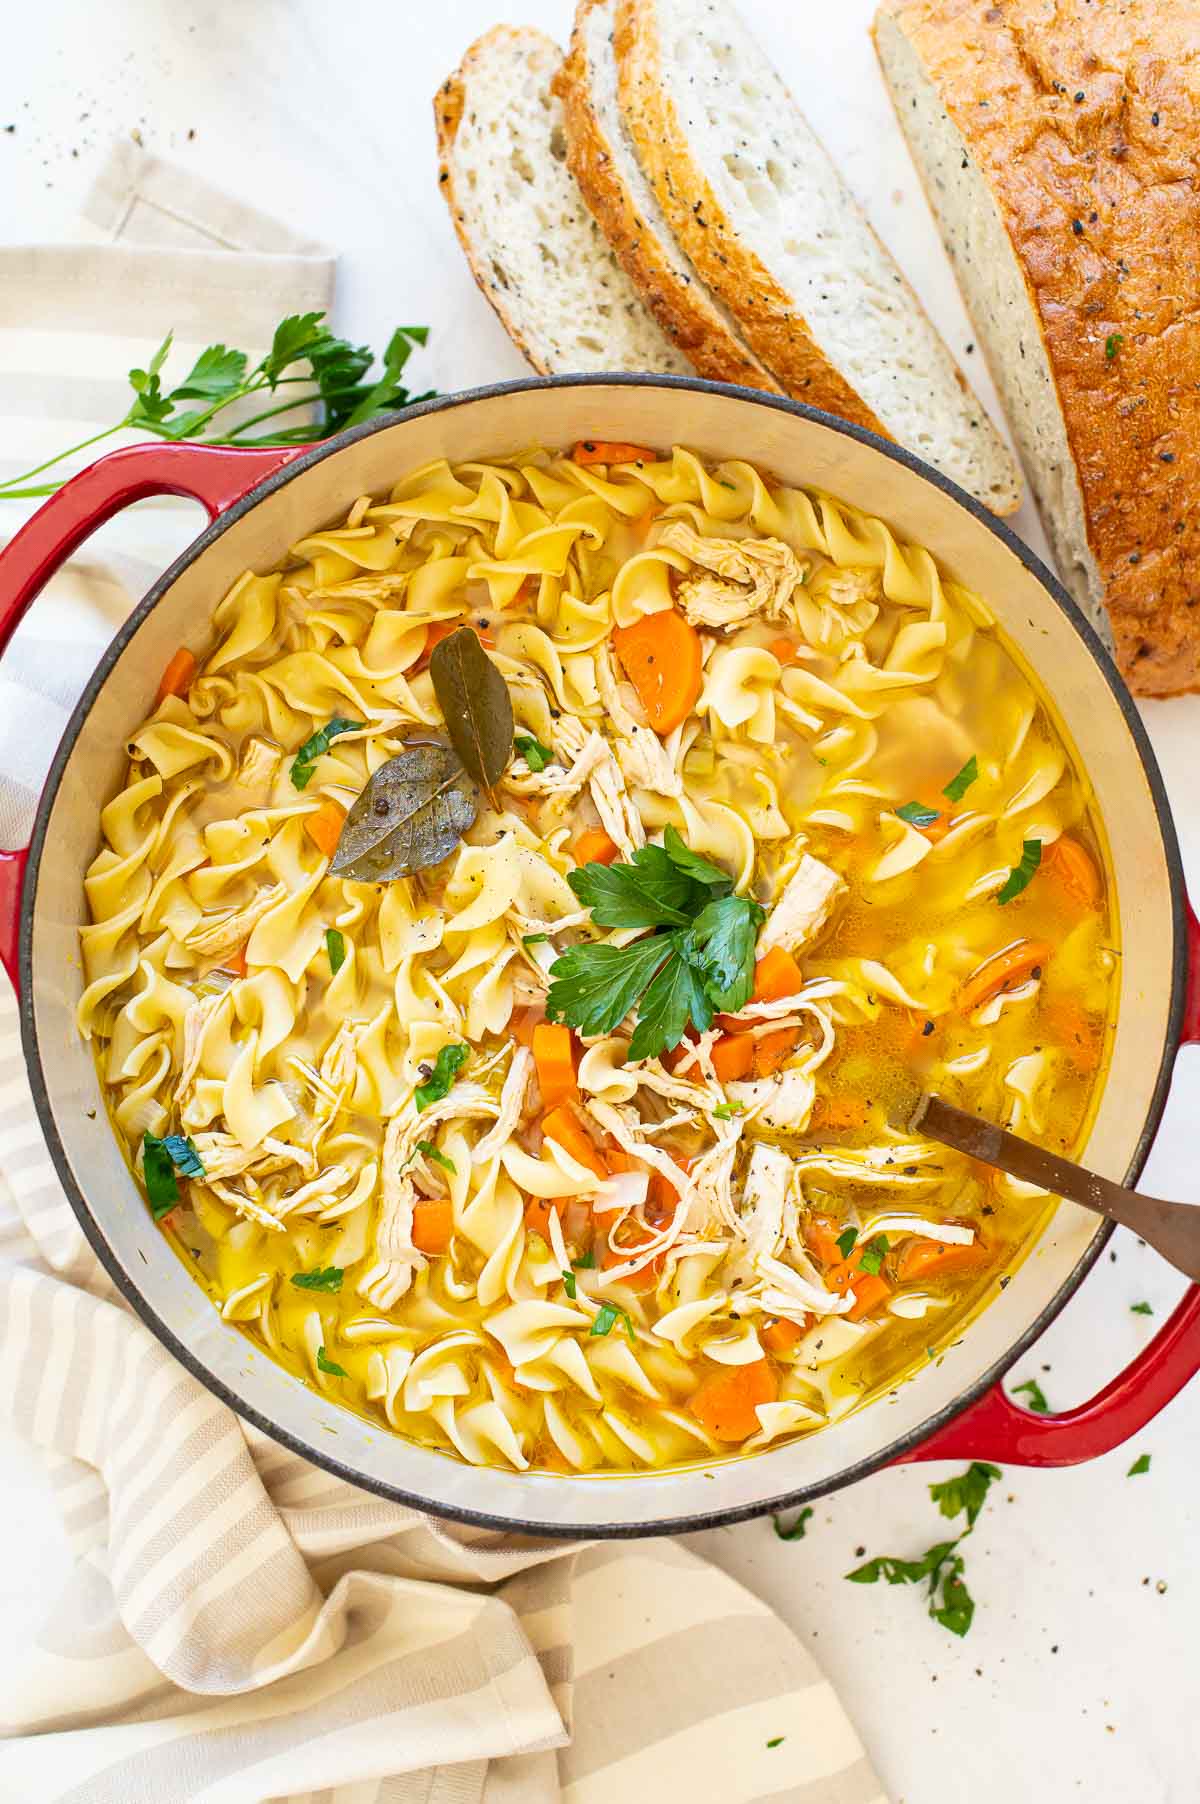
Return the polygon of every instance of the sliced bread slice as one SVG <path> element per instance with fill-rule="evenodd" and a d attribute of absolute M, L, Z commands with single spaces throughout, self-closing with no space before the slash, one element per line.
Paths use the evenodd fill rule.
<path fill-rule="evenodd" d="M 620 113 L 613 34 L 617 0 L 578 0 L 570 51 L 553 85 L 563 104 L 569 166 L 586 200 L 626 272 L 668 338 L 681 348 L 702 376 L 778 392 L 778 384 L 746 344 L 729 312 L 708 292 L 695 269 L 679 247 L 636 156 Z"/>
<path fill-rule="evenodd" d="M 1200 526 L 1194 501 L 1200 490 L 1200 187 L 1200 41 L 1195 0 L 1131 0 L 1106 8 L 1065 0 L 1051 9 L 978 0 L 885 0 L 873 27 L 879 60 L 1016 438 L 1063 581 L 1104 636 L 1106 606 L 1119 663 L 1134 692 L 1157 695 L 1200 689 Z"/>
<path fill-rule="evenodd" d="M 538 30 L 500 26 L 479 38 L 438 93 L 435 103 L 441 186 L 475 278 L 516 345 L 540 373 L 611 370 L 690 373 L 690 364 L 652 319 L 589 211 L 567 166 L 562 109 L 550 86 L 563 58 L 557 45 Z"/>
<path fill-rule="evenodd" d="M 641 161 L 676 237 L 709 287 L 732 313 L 749 344 L 789 393 L 891 437 L 922 456 L 999 514 L 1018 506 L 1021 480 L 1014 460 L 894 263 L 870 227 L 784 85 L 733 9 L 721 0 L 619 0 L 616 42 L 621 107 Z"/>

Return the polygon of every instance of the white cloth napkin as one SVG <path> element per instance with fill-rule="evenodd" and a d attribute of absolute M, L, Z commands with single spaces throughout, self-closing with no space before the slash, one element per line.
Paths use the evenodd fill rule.
<path fill-rule="evenodd" d="M 178 1366 L 114 1292 L 71 1214 L 44 1148 L 25 1077 L 11 992 L 0 979 L 0 1368 L 6 1414 L 51 1460 L 79 1563 L 0 1709 L 0 1797 L 12 1804 L 283 1804 L 647 1804 L 672 1795 L 699 1804 L 885 1804 L 879 1784 L 835 1695 L 797 1639 L 758 1599 L 678 1545 L 662 1539 L 579 1548 L 454 1527 L 380 1500 L 325 1474 L 252 1430 Z M 261 349 L 281 314 L 329 305 L 335 272 L 328 253 L 128 145 L 113 157 L 88 206 L 88 231 L 107 243 L 0 249 L 0 473 L 11 475 L 123 412 L 121 375 L 175 325 L 182 361 L 212 338 Z M 23 843 L 40 781 L 74 700 L 103 644 L 144 586 L 192 530 L 176 505 L 152 503 L 111 524 L 41 600 L 0 668 L 0 844 Z M 0 502 L 0 537 L 20 522 L 16 506 Z"/>

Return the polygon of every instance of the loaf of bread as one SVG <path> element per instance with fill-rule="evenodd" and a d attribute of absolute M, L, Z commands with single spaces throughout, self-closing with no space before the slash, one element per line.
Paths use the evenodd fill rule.
<path fill-rule="evenodd" d="M 878 55 L 1008 416 L 1064 580 L 1079 604 L 1103 628 L 1106 610 L 1120 666 L 1135 692 L 1158 696 L 1200 688 L 1200 64 L 1200 4 L 1195 0 L 1003 0 L 884 0 L 874 25 Z"/>

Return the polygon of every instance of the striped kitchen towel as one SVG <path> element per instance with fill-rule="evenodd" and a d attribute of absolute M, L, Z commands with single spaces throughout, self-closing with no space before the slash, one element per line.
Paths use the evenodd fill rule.
<path fill-rule="evenodd" d="M 50 1166 L 26 1083 L 11 992 L 0 978 L 0 1359 L 7 1416 L 51 1461 L 78 1564 L 0 1706 L 0 1797 L 8 1804 L 319 1804 L 609 1804 L 649 1804 L 669 1791 L 696 1804 L 884 1804 L 882 1791 L 840 1703 L 806 1651 L 764 1603 L 678 1545 L 659 1540 L 578 1548 L 451 1526 L 371 1496 L 319 1471 L 249 1428 L 178 1365 L 116 1295 L 83 1238 Z M 327 253 L 128 145 L 112 160 L 88 208 L 91 244 L 0 249 L 0 473 L 12 476 L 121 413 L 122 376 L 174 324 L 183 360 L 211 338 L 261 348 L 282 313 L 327 306 L 334 273 Z M 195 529 L 176 503 L 149 503 L 114 521 L 40 601 L 0 668 L 0 844 L 23 843 L 40 782 L 71 705 L 104 642 L 145 585 Z M 20 522 L 17 506 L 0 502 L 0 533 Z"/>

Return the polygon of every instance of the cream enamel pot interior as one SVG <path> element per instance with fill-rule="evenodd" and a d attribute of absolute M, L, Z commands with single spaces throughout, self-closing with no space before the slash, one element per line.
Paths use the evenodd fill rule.
<path fill-rule="evenodd" d="M 360 494 L 383 491 L 403 472 L 432 458 L 475 459 L 592 436 L 660 445 L 682 442 L 707 458 L 744 457 L 792 484 L 818 487 L 886 520 L 901 538 L 925 545 L 957 579 L 982 593 L 1030 667 L 1045 680 L 1093 782 L 1110 838 L 1122 931 L 1122 989 L 1111 1071 L 1085 1154 L 1088 1163 L 1113 1178 L 1135 1182 L 1162 1110 L 1176 1048 L 1200 1015 L 1188 993 L 1186 912 L 1176 840 L 1153 756 L 1130 698 L 1101 646 L 1050 574 L 979 506 L 908 454 L 838 420 L 757 393 L 681 379 L 601 376 L 518 383 L 426 403 L 307 451 L 235 452 L 153 444 L 105 457 L 52 498 L 0 557 L 0 648 L 50 573 L 94 527 L 136 497 L 167 492 L 199 497 L 214 520 L 146 596 L 110 647 L 72 718 L 46 783 L 30 851 L 0 857 L 0 941 L 20 988 L 25 1052 L 42 1125 L 67 1193 L 88 1237 L 121 1290 L 158 1336 L 199 1379 L 269 1434 L 357 1484 L 446 1515 L 543 1534 L 633 1535 L 714 1525 L 829 1492 L 893 1460 L 963 1455 L 1034 1464 L 1068 1464 L 1109 1448 L 1143 1425 L 1200 1366 L 1200 1294 L 1195 1288 L 1135 1364 L 1090 1403 L 1064 1417 L 1033 1417 L 1004 1398 L 997 1380 L 1062 1306 L 1099 1254 L 1110 1229 L 1074 1206 L 1060 1205 L 1021 1267 L 953 1348 L 898 1389 L 810 1438 L 725 1464 L 627 1477 L 574 1478 L 479 1469 L 399 1440 L 307 1389 L 221 1319 L 157 1230 L 121 1156 L 103 1108 L 90 1052 L 75 1033 L 83 872 L 96 847 L 98 810 L 123 780 L 126 736 L 151 706 L 156 677 L 179 644 L 203 645 L 212 607 L 244 569 L 271 569 L 303 534 L 341 518 Z"/>

